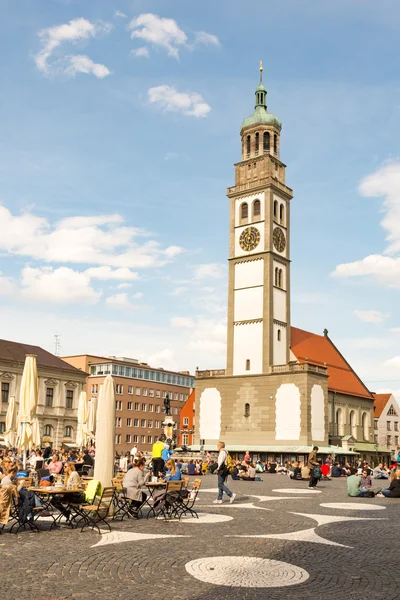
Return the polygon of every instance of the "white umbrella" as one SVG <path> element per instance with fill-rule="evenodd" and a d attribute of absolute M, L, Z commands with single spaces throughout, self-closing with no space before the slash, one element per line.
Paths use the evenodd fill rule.
<path fill-rule="evenodd" d="M 32 446 L 35 448 L 40 448 L 41 442 L 40 430 L 39 421 L 37 417 L 35 417 L 32 422 Z"/>
<path fill-rule="evenodd" d="M 80 448 L 87 445 L 89 439 L 88 422 L 88 409 L 87 396 L 85 391 L 82 391 L 79 396 L 78 409 L 77 415 L 78 421 L 76 440 L 76 446 Z"/>
<path fill-rule="evenodd" d="M 115 415 L 116 417 L 115 390 L 114 381 L 111 375 L 107 375 L 104 382 L 103 388 L 100 394 L 97 411 L 96 432 L 96 451 L 95 458 L 94 479 L 99 481 L 103 487 L 111 486 L 114 469 L 115 441 Z"/>
<path fill-rule="evenodd" d="M 89 403 L 88 412 L 89 413 L 88 418 L 88 428 L 90 439 L 94 439 L 96 430 L 96 419 L 98 399 L 96 397 L 92 397 Z M 101 384 L 100 391 L 99 398 L 101 394 L 103 386 Z"/>
<path fill-rule="evenodd" d="M 33 441 L 32 419 L 36 412 L 38 400 L 38 391 L 39 385 L 37 371 L 36 355 L 26 355 L 26 358 L 21 382 L 20 397 L 18 419 L 18 431 L 17 446 L 19 449 L 26 450 L 32 447 Z"/>
<path fill-rule="evenodd" d="M 6 415 L 6 430 L 4 433 L 4 440 L 7 447 L 14 447 L 16 440 L 16 421 L 15 400 L 15 396 L 10 396 L 9 403 Z"/>

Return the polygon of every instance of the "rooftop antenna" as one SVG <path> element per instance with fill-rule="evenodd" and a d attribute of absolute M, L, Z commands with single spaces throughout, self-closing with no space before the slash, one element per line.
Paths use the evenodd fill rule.
<path fill-rule="evenodd" d="M 59 334 L 55 334 L 54 337 L 54 352 L 56 356 L 60 356 L 61 343 Z"/>

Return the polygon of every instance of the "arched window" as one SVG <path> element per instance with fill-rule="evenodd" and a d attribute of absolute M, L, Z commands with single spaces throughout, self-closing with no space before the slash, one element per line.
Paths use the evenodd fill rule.
<path fill-rule="evenodd" d="M 274 153 L 276 156 L 277 152 L 277 134 L 274 134 Z"/>
<path fill-rule="evenodd" d="M 249 417 L 250 415 L 250 405 L 251 404 L 247 403 L 245 405 L 245 411 L 244 415 L 245 417 Z"/>
<path fill-rule="evenodd" d="M 251 146 L 251 138 L 249 134 L 247 137 L 247 152 L 248 156 L 250 154 Z"/>
<path fill-rule="evenodd" d="M 341 408 L 338 408 L 336 411 L 336 424 L 337 434 L 341 436 L 342 434 L 343 436 L 343 412 Z"/>
<path fill-rule="evenodd" d="M 362 429 L 364 441 L 369 439 L 369 426 L 368 417 L 367 413 L 364 412 L 362 416 Z"/>
<path fill-rule="evenodd" d="M 280 341 L 281 341 L 281 331 L 279 328 L 277 331 L 277 340 Z"/>
<path fill-rule="evenodd" d="M 52 431 L 53 429 L 51 425 L 45 425 L 44 428 L 44 436 L 52 437 Z"/>
<path fill-rule="evenodd" d="M 269 132 L 264 132 L 263 137 L 263 148 L 264 152 L 269 152 L 270 148 L 270 136 Z"/>
<path fill-rule="evenodd" d="M 66 426 L 65 429 L 65 437 L 67 438 L 71 438 L 72 436 L 72 427 L 70 426 Z"/>
<path fill-rule="evenodd" d="M 243 203 L 241 206 L 241 220 L 248 219 L 248 205 L 247 203 Z"/>
<path fill-rule="evenodd" d="M 278 287 L 281 288 L 283 287 L 282 282 L 283 277 L 283 273 L 282 269 L 279 269 L 278 274 Z"/>
<path fill-rule="evenodd" d="M 280 207 L 280 223 L 283 224 L 284 224 L 284 216 L 285 208 L 283 204 L 281 204 Z"/>
<path fill-rule="evenodd" d="M 255 137 L 255 153 L 258 154 L 259 152 L 259 132 L 256 132 Z"/>
<path fill-rule="evenodd" d="M 277 218 L 278 210 L 278 202 L 276 199 L 274 202 L 274 208 L 273 212 L 274 214 L 274 218 Z"/>
<path fill-rule="evenodd" d="M 261 209 L 261 203 L 258 199 L 254 201 L 253 206 L 253 218 L 260 217 Z"/>
<path fill-rule="evenodd" d="M 248 358 L 246 361 L 246 370 L 249 371 L 250 369 L 250 361 Z"/>
<path fill-rule="evenodd" d="M 279 281 L 279 270 L 277 266 L 275 269 L 275 276 L 274 283 L 276 287 L 278 287 Z"/>

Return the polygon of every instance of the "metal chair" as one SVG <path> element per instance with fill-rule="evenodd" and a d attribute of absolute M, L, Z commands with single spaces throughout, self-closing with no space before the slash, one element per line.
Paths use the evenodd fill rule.
<path fill-rule="evenodd" d="M 198 518 L 198 514 L 193 508 L 197 498 L 202 483 L 202 479 L 196 478 L 193 482 L 193 484 L 188 496 L 186 499 L 182 499 L 180 503 L 176 506 L 175 515 L 180 520 L 183 515 L 189 514 L 193 517 Z"/>
<path fill-rule="evenodd" d="M 95 527 L 100 535 L 101 533 L 98 523 L 103 523 L 107 526 L 109 531 L 111 532 L 111 528 L 109 524 L 106 520 L 108 516 L 115 497 L 115 491 L 114 487 L 104 487 L 102 495 L 97 504 L 89 505 L 82 505 L 80 508 L 85 522 L 81 528 L 81 532 L 87 527 L 91 527 L 92 531 Z"/>

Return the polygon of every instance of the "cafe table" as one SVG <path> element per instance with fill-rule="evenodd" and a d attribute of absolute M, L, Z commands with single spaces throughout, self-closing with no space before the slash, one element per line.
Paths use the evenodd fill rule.
<path fill-rule="evenodd" d="M 68 496 L 70 494 L 78 492 L 82 492 L 82 490 L 77 488 L 73 489 L 62 488 L 57 486 L 49 486 L 45 487 L 31 487 L 27 489 L 35 494 L 39 497 L 41 505 L 43 506 L 44 510 L 48 511 L 53 521 L 50 528 L 59 527 L 61 519 L 65 515 L 61 512 L 54 517 L 53 512 L 55 510 L 59 511 L 59 507 L 53 504 L 54 499 L 58 496 Z M 67 499 L 65 503 L 65 508 L 71 512 L 73 518 L 66 524 L 73 528 L 73 523 L 72 521 L 75 516 L 81 516 L 80 511 L 76 510 L 76 507 L 74 503 L 69 504 Z M 41 517 L 39 513 L 38 518 Z"/>
<path fill-rule="evenodd" d="M 142 506 L 148 505 L 150 509 L 147 514 L 147 519 L 152 512 L 155 518 L 156 515 L 154 505 L 154 493 L 161 489 L 166 488 L 167 484 L 165 481 L 159 481 L 157 482 L 149 482 L 145 483 L 145 486 L 148 490 L 150 492 Z M 152 501 L 152 504 L 149 502 Z"/>

